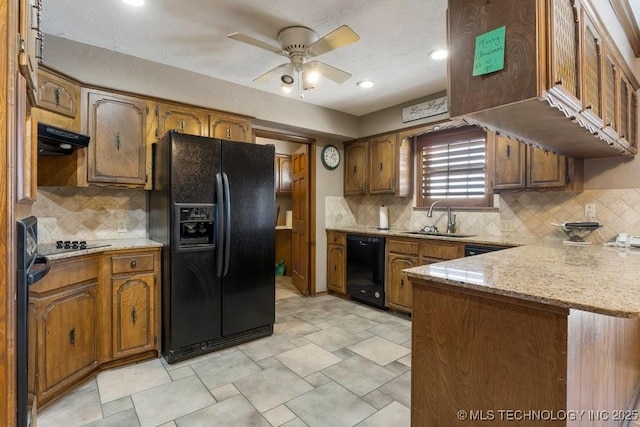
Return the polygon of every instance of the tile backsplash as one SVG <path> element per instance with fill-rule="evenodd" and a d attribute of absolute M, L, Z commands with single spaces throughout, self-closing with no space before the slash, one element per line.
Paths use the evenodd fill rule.
<path fill-rule="evenodd" d="M 38 218 L 38 239 L 40 243 L 50 243 L 59 240 L 86 240 L 132 238 L 147 237 L 147 199 L 145 190 L 95 187 L 78 188 L 74 187 L 38 187 L 38 198 L 32 207 L 32 214 Z M 117 231 L 119 223 L 125 227 L 127 231 L 121 232 Z"/>
<path fill-rule="evenodd" d="M 596 242 L 603 242 L 623 232 L 640 237 L 640 189 L 608 190 L 587 190 L 581 193 L 571 193 L 547 191 L 532 191 L 510 192 L 495 196 L 494 209 L 483 211 L 459 211 L 454 209 L 458 231 L 463 233 L 496 235 L 503 234 L 516 234 L 524 236 L 548 238 L 565 238 L 564 233 L 552 224 L 568 221 L 584 221 L 584 204 L 593 202 L 596 206 L 596 220 L 604 224 L 603 228 L 593 234 L 590 239 Z M 441 230 L 446 230 L 446 212 L 441 210 L 434 214 L 432 218 L 428 218 L 426 210 L 414 210 L 415 200 L 411 198 L 401 198 L 390 196 L 358 196 L 349 198 L 331 197 L 326 199 L 325 221 L 327 227 L 345 227 L 354 226 L 377 227 L 379 222 L 379 206 L 386 205 L 389 210 L 389 224 L 390 228 L 416 230 L 426 225 L 436 225 Z"/>

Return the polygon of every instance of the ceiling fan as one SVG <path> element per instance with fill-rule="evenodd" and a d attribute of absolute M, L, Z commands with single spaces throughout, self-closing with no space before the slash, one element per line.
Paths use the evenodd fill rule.
<path fill-rule="evenodd" d="M 347 25 L 343 25 L 319 39 L 316 32 L 309 28 L 301 26 L 293 26 L 282 29 L 278 34 L 279 48 L 242 33 L 235 32 L 228 35 L 229 38 L 287 57 L 291 61 L 278 66 L 255 78 L 255 82 L 266 82 L 279 75 L 285 89 L 285 84 L 290 89 L 294 82 L 294 73 L 299 73 L 302 77 L 303 89 L 312 89 L 320 75 L 340 84 L 351 78 L 351 74 L 322 62 L 309 59 L 358 41 L 360 37 Z"/>

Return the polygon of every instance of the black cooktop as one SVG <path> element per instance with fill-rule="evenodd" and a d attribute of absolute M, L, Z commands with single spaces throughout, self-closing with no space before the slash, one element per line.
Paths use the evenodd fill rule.
<path fill-rule="evenodd" d="M 112 246 L 110 244 L 96 243 L 89 243 L 83 240 L 76 240 L 72 241 L 68 240 L 63 241 L 61 240 L 54 243 L 46 244 L 38 244 L 38 252 L 42 255 L 51 255 L 82 250 L 89 249 Z"/>

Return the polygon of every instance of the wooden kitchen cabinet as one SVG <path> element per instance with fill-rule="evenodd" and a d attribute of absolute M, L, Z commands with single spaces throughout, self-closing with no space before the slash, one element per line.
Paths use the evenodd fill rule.
<path fill-rule="evenodd" d="M 341 294 L 346 294 L 346 233 L 327 231 L 327 285 L 328 289 Z"/>
<path fill-rule="evenodd" d="M 493 190 L 497 192 L 505 190 L 544 189 L 549 189 L 569 191 L 582 191 L 583 185 L 583 164 L 582 160 L 571 159 L 561 155 L 522 143 L 500 135 L 496 135 L 494 141 L 494 153 Z"/>
<path fill-rule="evenodd" d="M 88 149 L 87 182 L 94 184 L 105 184 L 144 187 L 147 182 L 147 125 L 148 107 L 144 99 L 101 91 L 90 90 L 87 94 L 88 100 L 88 133 L 91 139 Z"/>
<path fill-rule="evenodd" d="M 638 107 L 630 100 L 640 85 L 589 2 L 578 0 L 526 0 L 515 2 L 508 0 L 449 0 L 448 15 L 448 35 L 450 52 L 448 89 L 449 111 L 452 117 L 464 117 L 466 121 L 534 145 L 538 145 L 573 158 L 596 158 L 620 155 L 633 156 L 637 151 L 637 128 L 632 134 L 629 123 L 632 118 L 637 121 Z M 504 26 L 506 30 L 504 54 L 505 67 L 486 74 L 473 75 L 476 36 Z"/>
<path fill-rule="evenodd" d="M 50 70 L 43 68 L 39 68 L 38 73 L 38 85 L 36 105 L 39 108 L 55 114 L 47 114 L 45 111 L 40 121 L 48 124 L 75 131 L 79 130 L 80 86 L 76 82 Z"/>
<path fill-rule="evenodd" d="M 209 115 L 209 134 L 211 137 L 234 141 L 246 142 L 253 143 L 252 123 L 253 119 L 246 117 L 240 116 L 216 112 Z"/>
<path fill-rule="evenodd" d="M 345 143 L 344 150 L 345 163 L 344 170 L 344 192 L 345 196 L 350 195 L 363 195 L 367 193 L 367 141 L 353 141 L 355 142 Z"/>
<path fill-rule="evenodd" d="M 193 135 L 208 136 L 208 113 L 207 111 L 185 106 L 161 103 L 156 105 L 155 110 L 157 125 L 155 136 L 156 140 L 164 136 L 168 131 L 172 130 L 176 132 Z"/>
<path fill-rule="evenodd" d="M 403 269 L 414 267 L 419 265 L 419 250 L 420 244 L 418 239 L 408 240 L 389 239 L 386 241 L 386 257 L 387 261 L 386 270 L 386 288 L 387 306 L 390 308 L 411 313 L 412 309 L 412 291 L 410 282 L 402 273 Z"/>
<path fill-rule="evenodd" d="M 153 253 L 133 253 L 135 254 L 115 255 L 111 257 L 112 271 L 112 343 L 113 359 L 155 349 L 157 345 L 156 318 L 156 305 L 155 262 Z"/>
<path fill-rule="evenodd" d="M 464 243 L 440 240 L 425 240 L 420 245 L 420 265 L 424 265 L 437 262 L 460 258 L 464 256 Z"/>
<path fill-rule="evenodd" d="M 292 159 L 290 155 L 276 154 L 275 161 L 275 177 L 276 195 L 292 195 Z"/>
<path fill-rule="evenodd" d="M 18 29 L 20 41 L 19 45 L 18 64 L 20 71 L 27 80 L 27 93 L 32 104 L 36 104 L 36 94 L 38 86 L 38 71 L 39 63 L 42 57 L 42 41 L 43 35 L 40 28 L 41 22 L 42 0 L 19 0 L 19 14 Z"/>
<path fill-rule="evenodd" d="M 39 405 L 43 405 L 82 380 L 98 367 L 98 332 L 97 299 L 99 270 L 97 257 L 90 256 L 53 261 L 49 275 L 29 288 L 31 310 L 29 361 L 35 368 L 34 391 Z"/>
<path fill-rule="evenodd" d="M 390 194 L 401 197 L 407 197 L 412 195 L 412 170 L 413 140 L 409 137 L 399 139 L 398 133 L 393 133 L 345 143 L 345 167 L 344 171 L 345 177 L 345 195 L 372 194 Z"/>

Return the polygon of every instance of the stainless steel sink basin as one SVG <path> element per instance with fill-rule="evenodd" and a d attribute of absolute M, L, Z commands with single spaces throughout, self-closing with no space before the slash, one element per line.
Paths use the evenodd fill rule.
<path fill-rule="evenodd" d="M 474 237 L 475 235 L 468 234 L 446 233 L 431 232 L 417 231 L 406 232 L 409 234 L 420 235 L 427 236 L 444 237 L 451 238 L 461 238 Z"/>

